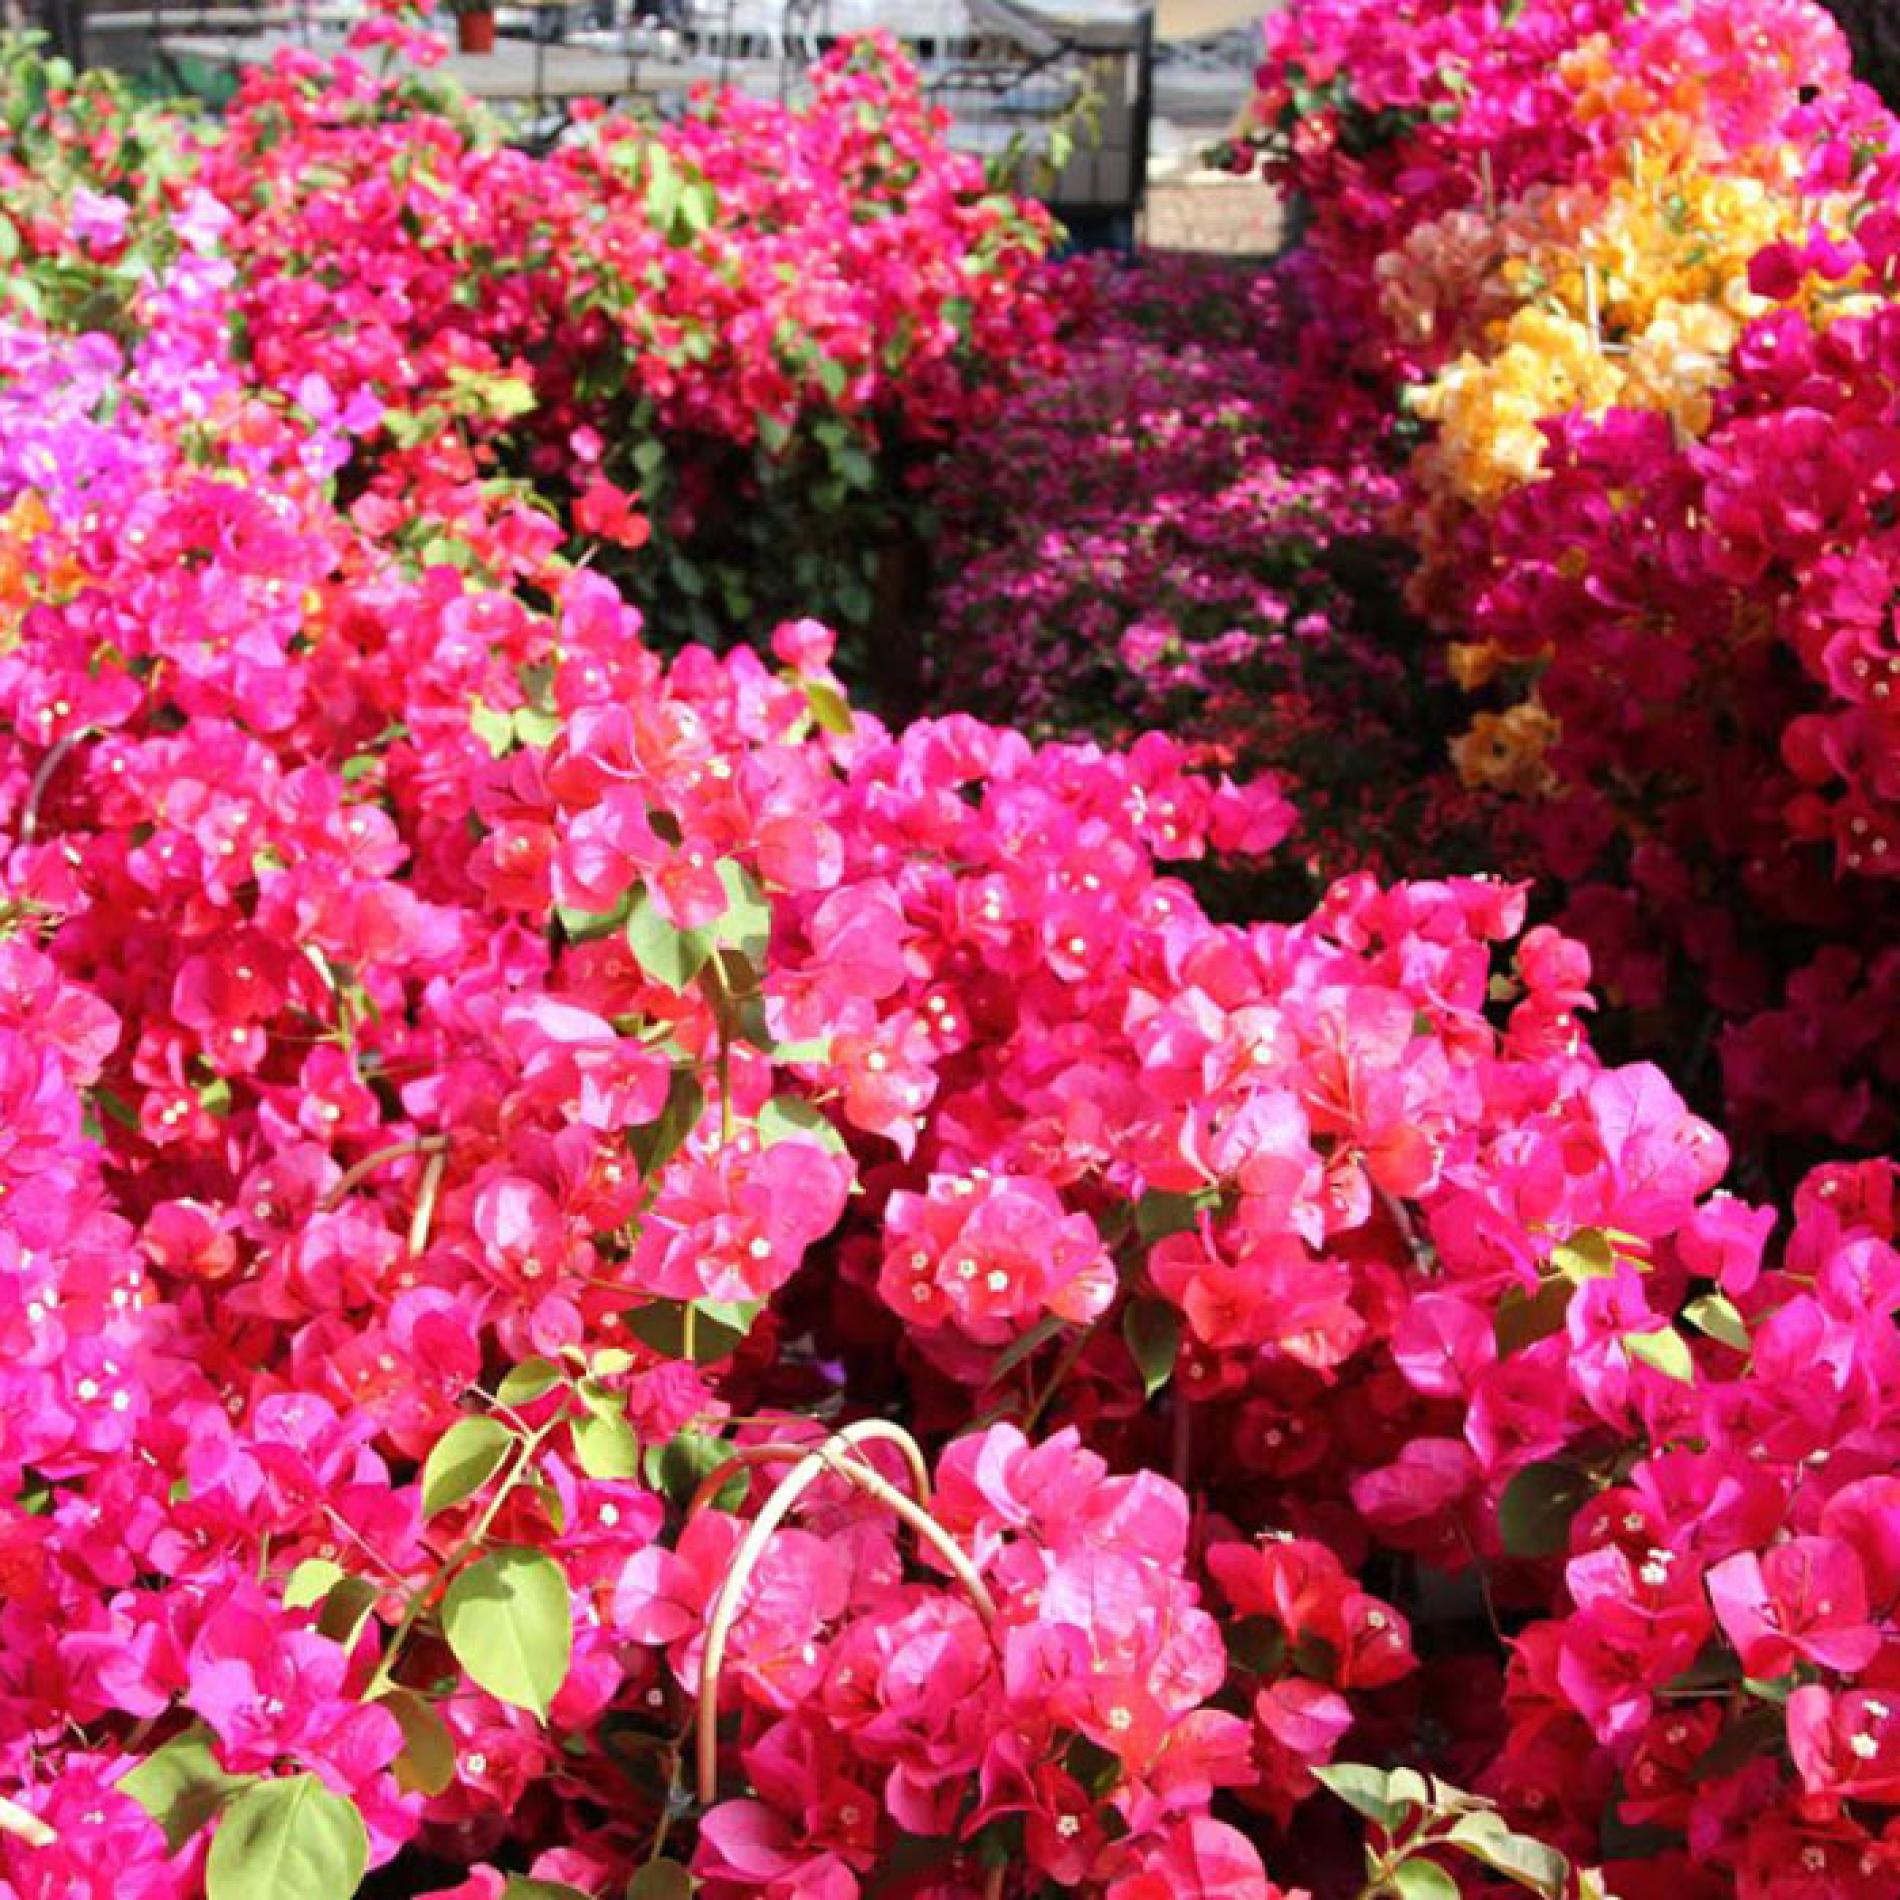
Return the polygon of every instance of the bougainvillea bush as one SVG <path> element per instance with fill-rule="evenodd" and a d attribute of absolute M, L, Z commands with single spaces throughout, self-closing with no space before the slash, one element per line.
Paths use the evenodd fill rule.
<path fill-rule="evenodd" d="M 980 164 L 947 148 L 941 118 L 889 41 L 859 40 L 827 59 L 795 107 L 703 92 L 670 124 L 595 112 L 553 153 L 535 156 L 418 67 L 287 55 L 251 71 L 223 118 L 144 107 L 102 75 L 52 88 L 35 62 L 14 72 L 12 124 L 0 142 L 15 298 L 55 319 L 109 327 L 143 270 L 175 248 L 170 219 L 194 191 L 211 206 L 251 369 L 286 389 L 366 409 L 347 498 L 378 533 L 421 532 L 471 479 L 509 476 L 549 507 L 650 612 L 660 639 L 730 639 L 790 609 L 827 612 L 859 645 L 894 622 L 887 581 L 915 530 L 914 481 L 941 445 L 982 420 L 1012 377 L 1042 361 L 1063 309 L 1059 281 L 1040 272 L 1052 230 L 1040 208 L 989 190 Z M 366 37 L 417 43 L 413 30 L 379 20 Z"/>
<path fill-rule="evenodd" d="M 1571 890 L 1564 923 L 1590 940 L 1611 989 L 1699 1069 L 1717 1057 L 1736 1131 L 1877 1150 L 1893 1137 L 1900 1062 L 1894 1031 L 1893 868 L 1900 859 L 1890 582 L 1895 122 L 1848 74 L 1845 44 L 1824 10 L 1803 0 L 1593 6 L 1430 4 L 1398 35 L 1381 8 L 1314 0 L 1272 22 L 1261 109 L 1275 172 L 1309 199 L 1314 268 L 1333 322 L 1351 325 L 1433 433 L 1415 464 L 1407 524 L 1424 559 L 1413 596 L 1452 639 L 1451 664 L 1484 699 L 1464 755 L 1532 792 L 1545 863 Z"/>
<path fill-rule="evenodd" d="M 761 627 L 758 645 L 661 653 L 597 543 L 648 558 L 624 487 L 575 514 L 571 464 L 478 453 L 580 425 L 514 360 L 450 356 L 412 387 L 315 360 L 376 330 L 334 314 L 278 359 L 255 320 L 265 246 L 219 189 L 215 140 L 131 182 L 105 94 L 15 112 L 4 228 L 21 247 L 0 335 L 0 1886 L 7 1900 L 674 1900 L 1286 1899 L 1890 1894 L 1900 1853 L 1895 1169 L 1868 1161 L 1819 1168 L 1783 1208 L 1725 1193 L 1729 1145 L 1657 1068 L 1595 1053 L 1591 956 L 1494 875 L 1341 879 L 1294 921 L 1212 920 L 1189 880 L 1210 859 L 1270 863 L 1299 820 L 1281 779 L 1210 771 L 1198 740 L 1046 741 L 960 713 L 893 729 L 850 702 L 817 619 Z M 394 104 L 294 64 L 282 75 L 341 154 L 384 151 Z"/>

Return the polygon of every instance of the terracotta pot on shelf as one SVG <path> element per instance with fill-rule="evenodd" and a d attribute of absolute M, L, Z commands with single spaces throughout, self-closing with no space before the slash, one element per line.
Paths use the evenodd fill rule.
<path fill-rule="evenodd" d="M 491 11 L 462 12 L 457 15 L 457 36 L 459 51 L 469 54 L 486 54 L 494 51 L 496 32 L 495 14 Z"/>

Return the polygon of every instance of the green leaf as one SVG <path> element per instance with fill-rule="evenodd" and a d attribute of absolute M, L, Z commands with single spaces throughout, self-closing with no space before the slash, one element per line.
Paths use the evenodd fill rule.
<path fill-rule="evenodd" d="M 767 1051 L 778 1065 L 799 1065 L 824 1064 L 831 1060 L 835 1040 L 827 1035 L 772 1044 Z M 840 1150 L 843 1145 L 840 1137 Z"/>
<path fill-rule="evenodd" d="M 1276 1621 L 1263 1615 L 1253 1615 L 1222 1623 L 1221 1633 L 1231 1664 L 1255 1675 L 1269 1677 L 1282 1673 L 1288 1652 L 1286 1632 Z"/>
<path fill-rule="evenodd" d="M 1447 1870 L 1433 1862 L 1418 1859 L 1404 1861 L 1391 1871 L 1390 1882 L 1400 1900 L 1462 1900 L 1457 1881 Z"/>
<path fill-rule="evenodd" d="M 1569 1865 L 1565 1855 L 1539 1841 L 1511 1830 L 1501 1817 L 1491 1811 L 1462 1815 L 1447 1836 L 1450 1843 L 1488 1868 L 1550 1900 L 1563 1900 L 1568 1885 Z"/>
<path fill-rule="evenodd" d="M 506 754 L 513 744 L 514 730 L 513 718 L 511 714 L 487 706 L 478 699 L 470 710 L 470 725 L 477 737 L 486 745 L 493 756 L 499 758 Z"/>
<path fill-rule="evenodd" d="M 1410 1807 L 1445 1810 L 1469 1803 L 1472 1798 L 1447 1784 L 1428 1777 L 1409 1767 L 1398 1767 L 1387 1773 L 1386 1798 L 1402 1809 Z"/>
<path fill-rule="evenodd" d="M 1575 1290 L 1571 1282 L 1561 1277 L 1543 1282 L 1534 1294 L 1526 1294 L 1514 1287 L 1502 1297 L 1494 1314 L 1494 1337 L 1501 1358 L 1564 1330 L 1568 1306 Z"/>
<path fill-rule="evenodd" d="M 517 1874 L 509 1875 L 501 1900 L 590 1900 L 590 1896 L 566 1883 L 536 1879 Z"/>
<path fill-rule="evenodd" d="M 1595 1229 L 1581 1229 L 1553 1250 L 1549 1261 L 1555 1270 L 1573 1283 L 1614 1274 L 1616 1265 L 1616 1252 L 1609 1235 Z"/>
<path fill-rule="evenodd" d="M 755 962 L 763 961 L 769 949 L 771 926 L 771 905 L 756 880 L 741 864 L 731 859 L 721 859 L 716 868 L 727 895 L 727 909 L 712 927 L 717 944 L 737 949 Z"/>
<path fill-rule="evenodd" d="M 694 1889 L 693 1879 L 686 1867 L 677 1861 L 661 1859 L 648 1862 L 635 1873 L 626 1890 L 626 1900 L 688 1900 Z"/>
<path fill-rule="evenodd" d="M 512 729 L 515 737 L 527 748 L 542 750 L 551 745 L 561 730 L 561 720 L 558 714 L 535 707 L 524 707 L 516 710 L 512 717 Z"/>
<path fill-rule="evenodd" d="M 1172 1234 L 1192 1230 L 1202 1212 L 1211 1204 L 1209 1192 L 1189 1194 L 1158 1190 L 1143 1192 L 1136 1206 L 1136 1231 L 1142 1241 L 1150 1243 Z"/>
<path fill-rule="evenodd" d="M 1752 1349 L 1746 1324 L 1740 1312 L 1727 1297 L 1718 1293 L 1704 1296 L 1689 1303 L 1683 1310 L 1683 1319 L 1711 1339 L 1745 1354 Z"/>
<path fill-rule="evenodd" d="M 577 1460 L 586 1476 L 599 1480 L 634 1479 L 640 1474 L 640 1459 L 638 1439 L 634 1429 L 624 1416 L 589 1412 L 572 1420 L 570 1426 Z"/>
<path fill-rule="evenodd" d="M 998 1383 L 1047 1343 L 1068 1329 L 1069 1322 L 1057 1314 L 1048 1314 L 1007 1345 L 999 1354 L 984 1382 L 985 1389 Z"/>
<path fill-rule="evenodd" d="M 426 1520 L 466 1500 L 480 1490 L 500 1467 L 516 1439 L 507 1426 L 490 1416 L 469 1416 L 454 1424 L 428 1453 L 421 1474 L 422 1512 Z"/>
<path fill-rule="evenodd" d="M 744 1340 L 764 1303 L 699 1301 L 692 1304 L 693 1322 L 692 1360 L 698 1364 L 711 1364 L 730 1356 Z M 684 1302 L 665 1300 L 650 1303 L 626 1315 L 629 1329 L 643 1342 L 669 1358 L 687 1358 L 686 1317 L 690 1307 Z"/>
<path fill-rule="evenodd" d="M 216 1759 L 209 1728 L 196 1723 L 155 1750 L 120 1779 L 116 1787 L 138 1803 L 160 1826 L 173 1854 L 214 1817 L 236 1792 L 253 1784 L 256 1776 L 229 1774 Z"/>
<path fill-rule="evenodd" d="M 505 1547 L 481 1558 L 459 1573 L 447 1588 L 441 1607 L 442 1628 L 453 1655 L 473 1681 L 499 1699 L 545 1719 L 550 1705 L 566 1678 L 571 1659 L 573 1633 L 567 1579 L 559 1564 L 541 1552 Z"/>
<path fill-rule="evenodd" d="M 684 183 L 667 148 L 656 143 L 650 148 L 644 206 L 649 221 L 659 232 L 670 232 L 679 208 Z"/>
<path fill-rule="evenodd" d="M 854 720 L 848 702 L 836 688 L 825 682 L 806 680 L 801 683 L 815 724 L 820 730 L 848 738 L 854 732 Z"/>
<path fill-rule="evenodd" d="M 319 1603 L 327 1597 L 334 1585 L 343 1580 L 346 1574 L 340 1565 L 328 1558 L 314 1557 L 297 1564 L 285 1579 L 281 1600 L 286 1608 L 306 1608 Z"/>
<path fill-rule="evenodd" d="M 807 1141 L 835 1153 L 843 1153 L 845 1144 L 832 1122 L 814 1104 L 797 1097 L 778 1096 L 770 1099 L 760 1111 L 756 1122 L 761 1148 L 769 1148 L 781 1142 L 794 1139 Z"/>
<path fill-rule="evenodd" d="M 214 1836 L 206 1865 L 207 1900 L 350 1900 L 365 1872 L 369 1844 L 364 1822 L 353 1803 L 330 1793 L 313 1774 L 254 1783 L 231 1802 Z"/>
<path fill-rule="evenodd" d="M 610 935 L 624 926 L 630 909 L 631 897 L 630 891 L 613 909 L 605 912 L 589 912 L 569 906 L 555 905 L 554 913 L 566 940 L 572 943 L 590 942 Z"/>
<path fill-rule="evenodd" d="M 318 1632 L 345 1649 L 352 1648 L 371 1614 L 380 1594 L 377 1585 L 367 1578 L 346 1575 L 334 1585 L 324 1599 L 317 1620 Z"/>
<path fill-rule="evenodd" d="M 644 890 L 634 898 L 626 926 L 627 941 L 642 970 L 656 982 L 683 995 L 708 962 L 715 946 L 715 932 L 703 928 L 682 932 L 661 915 Z"/>
<path fill-rule="evenodd" d="M 629 1144 L 644 1177 L 655 1177 L 683 1144 L 697 1124 L 706 1106 L 706 1095 L 693 1069 L 676 1069 L 671 1080 L 665 1109 L 657 1120 L 630 1131 Z"/>
<path fill-rule="evenodd" d="M 683 1505 L 691 1499 L 701 1483 L 732 1455 L 732 1447 L 726 1440 L 686 1429 L 662 1445 L 648 1447 L 643 1465 L 649 1482 L 677 1504 Z M 738 1470 L 712 1501 L 715 1508 L 730 1509 L 744 1497 L 749 1481 L 745 1470 Z"/>
<path fill-rule="evenodd" d="M 1509 1556 L 1534 1559 L 1560 1555 L 1568 1550 L 1570 1525 L 1579 1509 L 1589 1500 L 1592 1487 L 1586 1474 L 1576 1466 L 1558 1461 L 1538 1461 L 1524 1467 L 1507 1484 L 1498 1505 L 1498 1528 L 1503 1547 Z"/>
<path fill-rule="evenodd" d="M 1127 1307 L 1123 1320 L 1123 1336 L 1142 1379 L 1145 1398 L 1151 1398 L 1172 1379 L 1182 1337 L 1180 1315 L 1174 1307 L 1159 1299 L 1137 1299 Z"/>
<path fill-rule="evenodd" d="M 676 242 L 678 229 L 682 227 L 687 234 L 696 235 L 709 227 L 714 220 L 717 207 L 716 195 L 710 182 L 699 178 L 687 186 L 681 194 L 676 223 Z"/>
<path fill-rule="evenodd" d="M 411 1689 L 396 1685 L 375 1698 L 396 1719 L 402 1731 L 404 1746 L 391 1765 L 399 1787 L 405 1792 L 420 1792 L 431 1798 L 443 1794 L 455 1779 L 456 1757 L 452 1735 L 431 1702 Z"/>
<path fill-rule="evenodd" d="M 1408 1811 L 1405 1805 L 1392 1800 L 1389 1794 L 1389 1779 L 1385 1772 L 1366 1765 L 1354 1764 L 1333 1764 L 1309 1770 L 1319 1782 L 1356 1812 L 1390 1834 L 1404 1824 Z"/>
<path fill-rule="evenodd" d="M 1687 1342 L 1671 1327 L 1659 1330 L 1622 1335 L 1622 1343 L 1630 1358 L 1683 1383 L 1693 1385 L 1696 1377 L 1693 1359 Z"/>
<path fill-rule="evenodd" d="M 524 1360 L 503 1376 L 496 1390 L 497 1401 L 506 1406 L 517 1407 L 532 1403 L 562 1383 L 566 1375 L 558 1365 L 546 1358 L 535 1356 Z"/>
<path fill-rule="evenodd" d="M 353 1647 L 380 1594 L 374 1581 L 347 1573 L 330 1559 L 312 1558 L 296 1566 L 285 1581 L 283 1599 L 287 1608 L 320 1607 L 316 1623 L 317 1631 L 345 1648 Z"/>

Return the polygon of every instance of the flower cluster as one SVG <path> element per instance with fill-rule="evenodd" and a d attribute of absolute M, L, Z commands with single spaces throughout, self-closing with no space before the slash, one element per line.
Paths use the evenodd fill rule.
<path fill-rule="evenodd" d="M 1315 244 L 1342 295 L 1385 297 L 1374 340 L 1433 434 L 1414 462 L 1408 526 L 1424 559 L 1412 598 L 1452 639 L 1453 673 L 1493 701 L 1456 753 L 1468 781 L 1529 797 L 1541 864 L 1571 888 L 1565 924 L 1589 938 L 1613 992 L 1718 1049 L 1737 1129 L 1875 1149 L 1891 1136 L 1900 1059 L 1875 1021 L 1900 843 L 1900 725 L 1894 723 L 1879 442 L 1891 427 L 1893 121 L 1845 72 L 1844 42 L 1819 6 L 1669 3 L 1611 19 L 1556 5 L 1523 7 L 1488 51 L 1467 46 L 1488 8 L 1430 8 L 1447 53 L 1434 83 L 1406 89 L 1373 9 L 1299 6 L 1273 28 L 1268 80 L 1329 62 L 1356 106 L 1405 106 L 1346 176 L 1339 100 L 1284 106 L 1279 175 L 1313 195 Z M 1552 137 L 1493 144 L 1498 119 Z M 1365 228 L 1375 203 L 1378 255 L 1349 241 Z M 1548 63 L 1533 73 L 1514 59 L 1535 43 Z"/>

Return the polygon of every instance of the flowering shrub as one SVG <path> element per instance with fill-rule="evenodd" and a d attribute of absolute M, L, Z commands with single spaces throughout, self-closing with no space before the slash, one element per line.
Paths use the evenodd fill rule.
<path fill-rule="evenodd" d="M 823 624 L 784 620 L 761 649 L 659 651 L 573 527 L 566 465 L 547 463 L 548 504 L 499 453 L 516 365 L 483 359 L 427 397 L 264 355 L 246 305 L 263 275 L 208 153 L 146 196 L 69 178 L 97 100 L 31 117 L 8 206 L 40 289 L 0 322 L 0 1897 L 177 1900 L 653 1900 L 657 1897 L 1258 1900 L 1345 1888 L 1435 1900 L 1501 1880 L 1541 1896 L 1880 1894 L 1891 1886 L 1896 1246 L 1891 1166 L 1823 1167 L 1778 1211 L 1722 1193 L 1729 1147 L 1659 1071 L 1591 1048 L 1592 958 L 1496 877 L 1342 878 L 1297 919 L 1215 922 L 1187 881 L 1202 864 L 1272 854 L 1299 818 L 1278 779 L 1225 777 L 1180 739 L 1044 742 L 961 713 L 892 729 L 848 701 Z M 454 454 L 390 423 L 460 388 Z M 43 191 L 60 191 L 72 237 L 42 245 Z"/>
<path fill-rule="evenodd" d="M 983 418 L 1004 382 L 1045 355 L 1061 309 L 1038 270 L 1051 230 L 1041 209 L 989 190 L 980 165 L 944 145 L 942 120 L 887 40 L 845 45 L 817 68 L 810 100 L 796 109 L 709 93 L 674 125 L 595 113 L 576 140 L 541 158 L 519 150 L 425 74 L 287 52 L 272 68 L 252 69 L 221 124 L 141 109 L 92 75 L 0 145 L 29 297 L 95 326 L 175 244 L 170 218 L 193 195 L 222 231 L 249 373 L 319 405 L 348 398 L 364 416 L 350 487 L 373 533 L 421 532 L 409 500 L 419 485 L 441 492 L 424 519 L 455 513 L 454 494 L 481 477 L 520 478 L 646 605 L 666 637 L 728 640 L 770 614 L 825 609 L 857 634 L 892 617 L 876 593 L 913 523 L 908 483 L 936 445 Z M 15 93 L 44 94 L 45 76 L 29 68 Z M 653 533 L 656 557 L 630 562 Z"/>
<path fill-rule="evenodd" d="M 1890 988 L 1891 866 L 1899 840 L 1880 569 L 1885 503 L 1869 458 L 1891 421 L 1884 363 L 1891 308 L 1892 119 L 1847 77 L 1844 42 L 1820 8 L 1792 1 L 1737 7 L 1677 1 L 1639 9 L 1518 8 L 1489 35 L 1491 8 L 1436 6 L 1420 36 L 1386 36 L 1376 9 L 1301 5 L 1274 23 L 1262 108 L 1275 125 L 1277 170 L 1311 196 L 1318 265 L 1336 309 L 1383 307 L 1370 344 L 1410 382 L 1409 403 L 1434 431 L 1413 466 L 1418 602 L 1454 638 L 1452 669 L 1494 702 L 1457 751 L 1464 775 L 1533 798 L 1540 858 L 1571 887 L 1564 923 L 1589 938 L 1611 990 L 1654 1023 L 1680 1027 L 1679 1051 L 1717 1049 L 1736 1130 L 1875 1149 L 1891 1138 L 1900 1061 L 1876 1002 Z"/>

